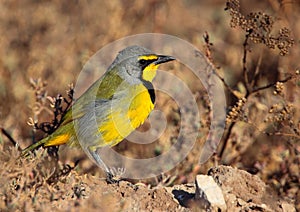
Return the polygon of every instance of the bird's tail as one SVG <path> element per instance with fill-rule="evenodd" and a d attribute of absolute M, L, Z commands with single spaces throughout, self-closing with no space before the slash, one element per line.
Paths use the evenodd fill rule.
<path fill-rule="evenodd" d="M 38 148 L 42 146 L 49 140 L 49 136 L 46 137 L 35 143 L 22 150 L 21 155 L 21 157 L 25 157 L 29 155 L 29 153 Z"/>

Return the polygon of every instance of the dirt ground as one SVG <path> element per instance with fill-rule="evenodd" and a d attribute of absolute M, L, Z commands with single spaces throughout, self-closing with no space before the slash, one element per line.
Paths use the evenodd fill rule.
<path fill-rule="evenodd" d="M 258 1 L 229 1 L 215 0 L 211 1 L 181 0 L 170 1 L 150 0 L 133 1 L 125 0 L 101 1 L 89 1 L 85 0 L 71 1 L 2 0 L 0 4 L 0 122 L 0 211 L 42 211 L 52 209 L 58 211 L 81 211 L 86 210 L 109 211 L 201 211 L 201 205 L 195 198 L 195 178 L 200 174 L 212 176 L 222 189 L 228 211 L 287 211 L 300 210 L 300 90 L 299 67 L 300 1 L 270 0 Z M 151 179 L 137 180 L 128 179 L 115 184 L 106 184 L 102 170 L 92 163 L 82 150 L 68 147 L 60 147 L 57 155 L 51 156 L 42 148 L 26 159 L 19 159 L 19 150 L 24 148 L 43 137 L 45 133 L 30 126 L 30 117 L 40 123 L 53 120 L 53 110 L 50 106 L 50 99 L 60 94 L 65 97 L 69 83 L 75 83 L 82 68 L 92 55 L 109 43 L 125 36 L 151 32 L 168 34 L 178 37 L 191 43 L 207 56 L 223 84 L 227 100 L 227 114 L 225 131 L 215 154 L 203 164 L 199 164 L 199 156 L 209 132 L 211 113 L 207 91 L 199 83 L 184 65 L 175 62 L 166 66 L 172 73 L 186 82 L 195 97 L 201 116 L 199 134 L 195 145 L 184 160 L 169 171 Z M 132 158 L 152 158 L 169 150 L 178 136 L 180 115 L 178 106 L 169 98 L 158 92 L 156 107 L 166 115 L 167 125 L 166 131 L 153 144 L 141 145 L 129 142 L 122 142 L 113 148 L 118 152 Z M 139 130 L 143 131 L 150 127 L 147 121 Z M 11 139 L 18 143 L 13 145 Z"/>
<path fill-rule="evenodd" d="M 273 189 L 268 186 L 258 177 L 247 172 L 233 168 L 229 166 L 219 166 L 213 167 L 209 170 L 208 175 L 213 177 L 222 190 L 226 205 L 225 209 L 218 206 L 212 206 L 204 208 L 197 195 L 195 183 L 183 184 L 171 186 L 160 184 L 155 186 L 147 185 L 141 182 L 137 183 L 130 182 L 126 180 L 122 180 L 114 184 L 107 183 L 104 178 L 93 176 L 89 174 L 80 175 L 77 171 L 64 167 L 62 172 L 50 181 L 48 176 L 50 167 L 44 168 L 38 168 L 50 162 L 46 159 L 36 158 L 32 160 L 23 160 L 16 165 L 17 158 L 2 154 L 1 161 L 5 163 L 6 170 L 2 170 L 1 175 L 2 179 L 0 184 L 2 189 L 0 205 L 1 209 L 5 211 L 37 211 L 44 210 L 67 211 L 81 211 L 85 210 L 92 211 L 205 211 L 209 210 L 214 211 L 296 211 L 292 201 L 278 196 Z"/>

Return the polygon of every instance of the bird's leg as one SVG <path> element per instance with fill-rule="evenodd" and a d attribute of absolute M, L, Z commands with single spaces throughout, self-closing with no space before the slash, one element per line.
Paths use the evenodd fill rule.
<path fill-rule="evenodd" d="M 92 156 L 93 158 L 99 166 L 103 169 L 104 169 L 105 172 L 110 172 L 110 170 L 109 169 L 100 157 L 98 153 L 97 154 L 97 149 L 95 150 L 90 149 L 92 148 L 88 148 L 89 152 Z"/>
<path fill-rule="evenodd" d="M 104 170 L 106 174 L 106 180 L 107 182 L 113 184 L 113 183 L 117 183 L 121 180 L 116 178 L 115 177 L 116 172 L 114 170 L 116 169 L 109 169 L 108 167 L 103 161 L 97 152 L 97 148 L 96 150 L 93 150 L 89 148 L 89 152 L 92 156 L 98 165 L 103 169 L 104 169 Z"/>

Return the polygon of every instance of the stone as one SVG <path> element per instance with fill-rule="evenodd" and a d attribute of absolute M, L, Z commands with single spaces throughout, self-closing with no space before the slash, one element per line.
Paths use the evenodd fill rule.
<path fill-rule="evenodd" d="M 216 211 L 214 210 L 221 211 L 226 211 L 227 207 L 224 198 L 221 188 L 219 186 L 214 180 L 211 176 L 203 175 L 197 175 L 195 183 L 196 185 L 195 199 L 198 201 L 200 207 L 208 211 Z"/>

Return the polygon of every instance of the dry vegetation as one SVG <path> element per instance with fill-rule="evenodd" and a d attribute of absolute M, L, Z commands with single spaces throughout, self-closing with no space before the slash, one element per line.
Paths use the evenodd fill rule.
<path fill-rule="evenodd" d="M 299 171 L 300 157 L 300 78 L 299 67 L 300 4 L 296 1 L 275 0 L 255 1 L 196 1 L 192 0 L 180 1 L 130 1 L 124 0 L 104 1 L 100 3 L 96 1 L 61 1 L 9 0 L 0 2 L 0 58 L 0 125 L 2 132 L 0 136 L 1 159 L 0 210 L 18 210 L 45 209 L 49 207 L 65 210 L 75 207 L 79 209 L 89 207 L 93 208 L 110 209 L 102 202 L 115 203 L 118 199 L 113 192 L 97 196 L 90 188 L 107 189 L 107 184 L 98 181 L 102 173 L 85 155 L 81 150 L 65 148 L 51 148 L 48 154 L 42 148 L 29 160 L 17 160 L 19 149 L 25 147 L 55 129 L 62 113 L 69 106 L 73 96 L 72 89 L 67 93 L 68 85 L 75 82 L 77 75 L 88 58 L 105 44 L 128 35 L 146 32 L 153 32 L 171 34 L 187 40 L 203 51 L 216 68 L 216 72 L 222 81 L 226 90 L 228 105 L 225 133 L 217 153 L 204 164 L 198 165 L 199 153 L 208 131 L 210 113 L 206 91 L 195 83 L 192 75 L 180 73 L 177 69 L 184 69 L 179 63 L 169 66 L 175 74 L 186 80 L 196 96 L 201 113 L 201 125 L 199 140 L 186 159 L 171 171 L 162 176 L 142 182 L 151 185 L 166 185 L 192 182 L 197 174 L 204 173 L 215 164 L 227 164 L 257 175 L 273 188 L 281 197 L 291 200 L 300 211 Z M 170 106 L 170 99 L 159 93 L 157 105 L 167 116 L 168 124 L 167 130 L 157 142 L 144 146 L 123 142 L 116 147 L 119 152 L 138 158 L 154 156 L 168 150 L 178 132 L 178 122 L 180 118 L 177 106 Z M 116 210 L 132 208 L 125 202 L 113 207 Z M 125 193 L 128 188 L 124 185 L 120 190 Z M 18 145 L 13 146 L 11 140 L 17 141 Z M 79 201 L 88 198 L 88 203 Z M 112 186 L 118 194 L 119 189 Z"/>

